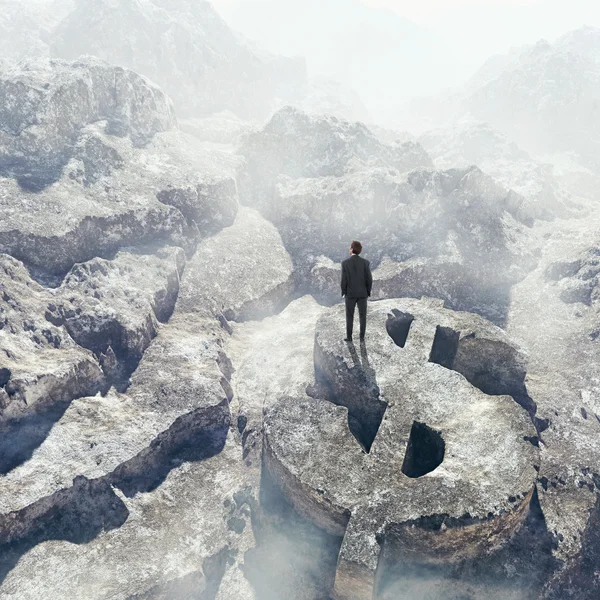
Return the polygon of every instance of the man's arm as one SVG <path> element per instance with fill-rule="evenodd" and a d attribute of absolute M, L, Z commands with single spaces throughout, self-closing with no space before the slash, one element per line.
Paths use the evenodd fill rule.
<path fill-rule="evenodd" d="M 348 284 L 346 271 L 343 264 L 342 265 L 341 288 L 342 297 L 346 295 L 347 293 L 347 288 Z"/>
<path fill-rule="evenodd" d="M 366 284 L 368 295 L 369 296 L 371 295 L 372 285 L 372 274 L 370 269 L 370 265 L 369 261 L 366 261 Z"/>

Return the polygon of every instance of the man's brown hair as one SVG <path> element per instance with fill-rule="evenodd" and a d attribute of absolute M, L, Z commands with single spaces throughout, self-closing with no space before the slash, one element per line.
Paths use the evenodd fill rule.
<path fill-rule="evenodd" d="M 358 255 L 361 253 L 362 249 L 362 244 L 358 241 L 352 241 L 351 246 L 352 253 Z"/>

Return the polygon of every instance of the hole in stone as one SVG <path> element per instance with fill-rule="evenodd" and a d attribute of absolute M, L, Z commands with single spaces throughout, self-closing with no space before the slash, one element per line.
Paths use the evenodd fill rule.
<path fill-rule="evenodd" d="M 406 343 L 412 322 L 414 321 L 414 316 L 408 313 L 405 313 L 396 309 L 392 309 L 392 314 L 389 314 L 386 323 L 386 328 L 387 332 L 393 340 L 396 345 L 403 348 Z"/>
<path fill-rule="evenodd" d="M 452 369 L 459 345 L 460 333 L 448 327 L 437 326 L 431 351 L 429 361 L 440 365 L 448 369 Z"/>
<path fill-rule="evenodd" d="M 11 372 L 9 369 L 5 368 L 0 368 L 0 387 L 4 387 L 9 381 L 11 377 Z"/>
<path fill-rule="evenodd" d="M 387 406 L 383 401 L 375 400 L 362 407 L 353 407 L 349 408 L 348 417 L 348 423 L 350 431 L 365 451 L 369 453 L 383 419 Z"/>
<path fill-rule="evenodd" d="M 415 421 L 412 426 L 410 435 L 406 450 L 404 461 L 402 467 L 402 472 L 410 478 L 418 478 L 436 469 L 443 462 L 445 451 L 445 443 L 440 432 L 428 427 L 426 424 Z"/>

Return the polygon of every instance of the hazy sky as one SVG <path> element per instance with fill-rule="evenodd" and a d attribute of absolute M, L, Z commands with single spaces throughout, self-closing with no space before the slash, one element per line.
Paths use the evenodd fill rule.
<path fill-rule="evenodd" d="M 357 90 L 371 111 L 392 110 L 397 99 L 434 94 L 463 82 L 491 55 L 508 52 L 510 47 L 534 43 L 542 37 L 551 41 L 570 30 L 586 25 L 600 26 L 600 0 L 214 0 L 215 6 L 232 27 L 274 52 L 287 55 L 300 55 L 306 57 L 310 75 L 323 74 L 334 77 Z M 384 106 L 392 98 L 391 106 Z"/>
<path fill-rule="evenodd" d="M 389 8 L 399 15 L 414 21 L 465 48 L 470 48 L 475 56 L 486 56 L 490 53 L 505 52 L 511 45 L 531 43 L 542 37 L 554 38 L 569 30 L 585 24 L 600 26 L 600 2 L 596 0 L 355 0 L 323 0 L 319 3 L 325 11 L 335 10 L 339 12 L 347 12 L 349 6 L 359 2 L 368 6 Z M 275 0 L 214 0 L 215 5 L 238 30 L 252 32 L 257 29 L 252 18 L 247 19 L 251 7 L 257 18 L 263 18 L 268 24 Z M 294 5 L 303 5 L 303 0 L 276 0 L 280 13 Z M 282 24 L 277 20 L 271 24 L 277 26 Z M 234 16 L 237 8 L 240 18 Z"/>

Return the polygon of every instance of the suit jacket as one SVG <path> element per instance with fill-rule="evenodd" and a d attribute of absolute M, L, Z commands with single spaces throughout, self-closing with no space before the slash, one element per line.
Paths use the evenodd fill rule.
<path fill-rule="evenodd" d="M 364 259 L 358 255 L 353 255 L 342 262 L 342 272 L 341 287 L 342 295 L 351 298 L 365 298 L 371 295 L 372 281 L 372 277 L 369 261 Z"/>

